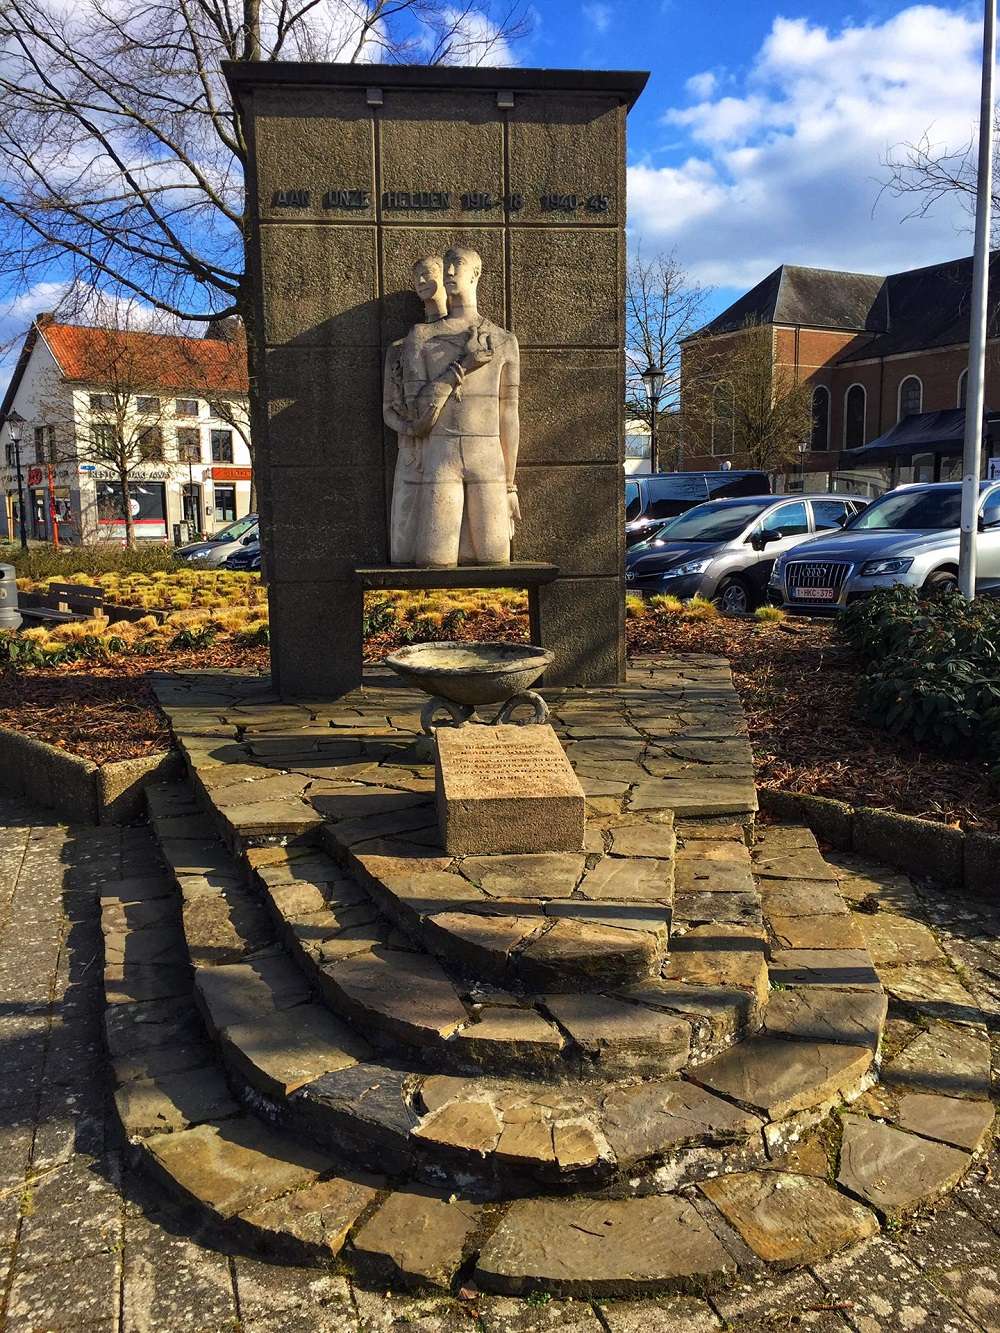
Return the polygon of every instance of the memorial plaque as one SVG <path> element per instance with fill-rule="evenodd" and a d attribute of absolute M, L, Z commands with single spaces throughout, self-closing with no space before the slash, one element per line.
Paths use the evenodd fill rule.
<path fill-rule="evenodd" d="M 459 727 L 440 727 L 436 733 L 436 786 L 439 820 L 444 847 L 451 855 L 531 853 L 549 851 L 581 851 L 584 842 L 585 794 L 551 725 L 491 726 L 472 724 Z"/>

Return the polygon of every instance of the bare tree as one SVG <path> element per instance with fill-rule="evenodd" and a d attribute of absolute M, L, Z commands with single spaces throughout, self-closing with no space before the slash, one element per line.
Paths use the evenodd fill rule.
<path fill-rule="evenodd" d="M 742 329 L 723 337 L 701 339 L 688 344 L 685 357 L 685 378 L 682 396 L 686 432 L 702 454 L 726 453 L 750 468 L 774 472 L 797 456 L 800 445 L 809 442 L 812 428 L 812 386 L 797 379 L 793 368 L 776 362 L 773 332 L 771 325 L 750 320 Z"/>
<path fill-rule="evenodd" d="M 0 13 L 0 288 L 16 293 L 44 281 L 67 288 L 57 312 L 66 318 L 93 288 L 134 296 L 177 318 L 200 321 L 238 313 L 246 326 L 253 356 L 255 337 L 246 263 L 248 232 L 244 187 L 247 152 L 243 125 L 229 97 L 222 71 L 223 61 L 334 60 L 349 62 L 503 63 L 509 42 L 526 30 L 521 0 L 378 0 L 155 0 L 134 6 L 124 0 L 4 0 Z"/>
<path fill-rule="evenodd" d="M 685 274 L 674 253 L 657 255 L 648 259 L 639 250 L 627 265 L 625 290 L 626 366 L 626 410 L 634 418 L 643 421 L 650 429 L 652 470 L 659 471 L 668 433 L 674 445 L 676 457 L 670 461 L 678 468 L 681 464 L 679 434 L 676 419 L 680 398 L 681 374 L 681 341 L 696 331 L 708 293 Z M 660 392 L 650 396 L 641 377 L 647 367 L 663 371 L 663 383 Z M 666 430 L 664 417 L 670 414 L 673 429 Z"/>
<path fill-rule="evenodd" d="M 941 199 L 957 198 L 968 213 L 970 229 L 974 218 L 976 201 L 978 140 L 974 133 L 957 150 L 934 140 L 928 129 L 915 141 L 896 144 L 881 161 L 886 175 L 878 193 L 909 200 L 911 205 L 904 218 L 925 217 Z M 1000 185 L 992 196 L 994 228 L 994 240 L 1000 235 Z M 994 122 L 994 141 L 1000 136 L 1000 110 Z"/>

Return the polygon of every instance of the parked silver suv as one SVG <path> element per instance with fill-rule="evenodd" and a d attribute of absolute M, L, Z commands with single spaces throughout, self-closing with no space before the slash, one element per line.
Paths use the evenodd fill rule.
<path fill-rule="evenodd" d="M 813 494 L 730 498 L 706 502 L 665 523 L 650 540 L 632 546 L 626 553 L 625 585 L 628 592 L 671 594 L 684 599 L 697 595 L 713 600 L 724 612 L 742 614 L 763 602 L 774 557 L 802 544 L 815 532 L 833 528 L 851 518 L 865 503 L 853 496 Z"/>
<path fill-rule="evenodd" d="M 879 498 L 840 531 L 809 540 L 775 561 L 768 586 L 769 601 L 789 609 L 830 614 L 881 588 L 901 583 L 931 592 L 957 587 L 961 483 L 932 483 L 900 486 Z M 980 487 L 977 592 L 1000 592 L 1000 483 L 982 482 Z"/>

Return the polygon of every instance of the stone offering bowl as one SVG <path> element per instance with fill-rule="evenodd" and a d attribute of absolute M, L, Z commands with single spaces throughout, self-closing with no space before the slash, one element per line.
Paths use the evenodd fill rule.
<path fill-rule="evenodd" d="M 409 646 L 386 658 L 386 664 L 405 680 L 431 695 L 461 705 L 472 706 L 502 703 L 527 690 L 553 661 L 554 653 L 536 646 L 492 641 L 477 642 L 433 642 Z"/>

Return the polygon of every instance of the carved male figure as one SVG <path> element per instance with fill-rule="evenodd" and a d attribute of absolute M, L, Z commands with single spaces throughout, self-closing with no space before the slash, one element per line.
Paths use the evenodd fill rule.
<path fill-rule="evenodd" d="M 520 517 L 515 479 L 519 438 L 519 353 L 516 337 L 479 314 L 476 293 L 483 262 L 474 250 L 455 246 L 445 254 L 443 270 L 448 314 L 429 326 L 416 326 L 403 342 L 401 357 L 406 418 L 417 452 L 419 498 L 410 545 L 401 520 L 399 543 L 393 530 L 393 562 L 402 563 L 401 551 L 410 553 L 413 564 L 444 567 L 465 564 L 509 563 L 513 525 Z"/>

